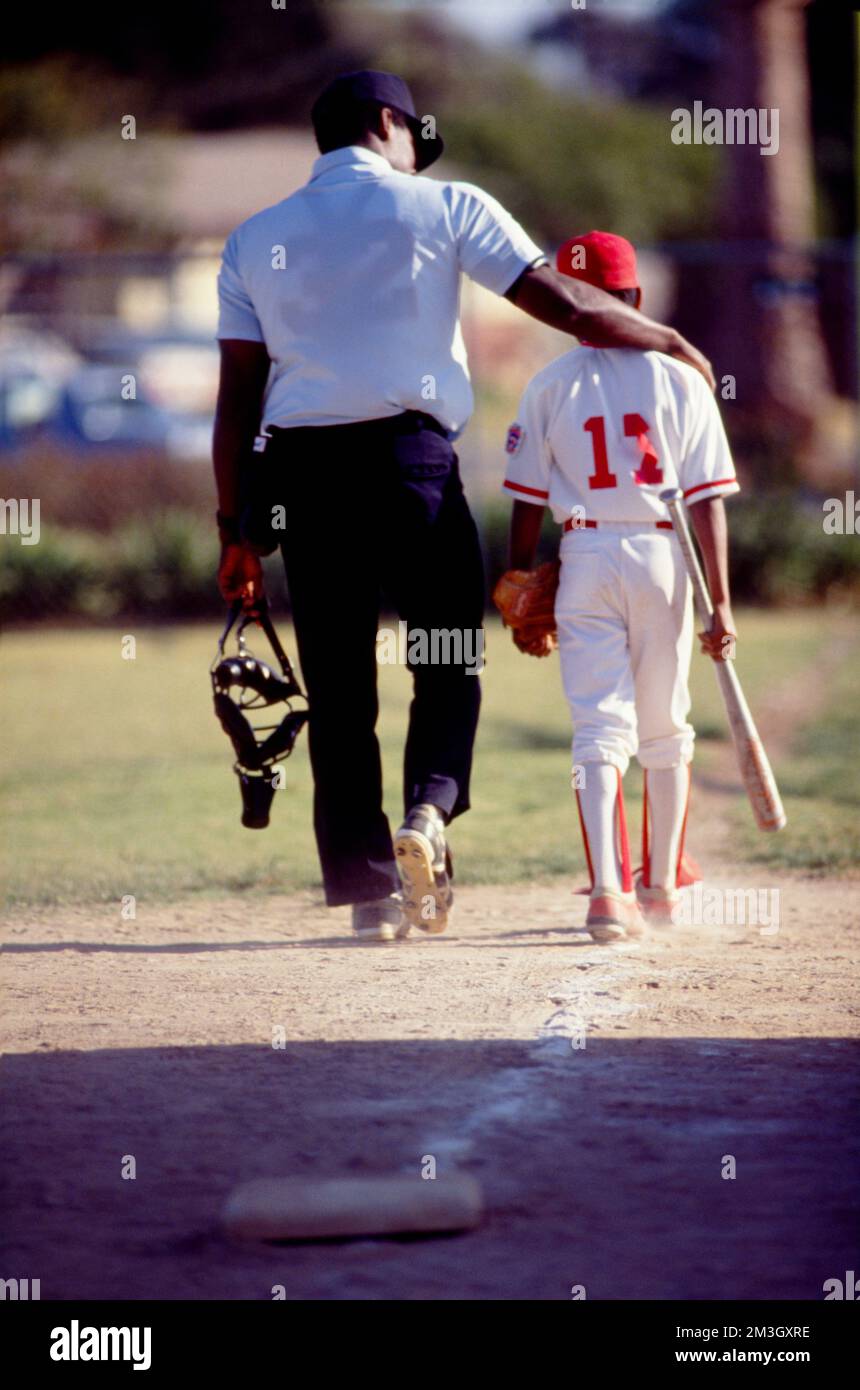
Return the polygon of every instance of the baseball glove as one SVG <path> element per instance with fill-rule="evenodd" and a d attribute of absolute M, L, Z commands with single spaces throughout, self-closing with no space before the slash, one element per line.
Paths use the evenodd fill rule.
<path fill-rule="evenodd" d="M 493 601 L 501 614 L 504 624 L 512 630 L 513 641 L 521 651 L 534 656 L 548 656 L 557 646 L 554 606 L 559 580 L 560 561 L 546 562 L 534 570 L 509 570 L 500 578 L 493 592 Z"/>

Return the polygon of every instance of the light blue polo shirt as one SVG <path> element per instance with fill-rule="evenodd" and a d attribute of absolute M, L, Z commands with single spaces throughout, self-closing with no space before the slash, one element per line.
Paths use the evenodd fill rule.
<path fill-rule="evenodd" d="M 390 416 L 412 408 L 435 416 L 446 429 L 458 434 L 470 417 L 474 401 L 459 321 L 460 272 L 501 296 L 526 268 L 545 259 L 540 248 L 494 198 L 469 183 L 437 181 L 394 171 L 382 156 L 359 146 L 339 149 L 316 159 L 309 184 L 238 226 L 226 243 L 218 284 L 220 309 L 218 338 L 264 342 L 272 362 L 264 403 L 263 428 L 333 425 Z"/>

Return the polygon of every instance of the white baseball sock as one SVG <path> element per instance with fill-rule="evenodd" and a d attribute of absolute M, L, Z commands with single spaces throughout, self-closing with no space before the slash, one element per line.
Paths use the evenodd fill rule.
<path fill-rule="evenodd" d="M 587 857 L 593 877 L 593 887 L 622 892 L 621 864 L 617 846 L 616 825 L 616 805 L 619 787 L 619 775 L 615 766 L 604 763 L 588 763 L 583 765 L 583 786 L 576 790 Z"/>
<path fill-rule="evenodd" d="M 690 779 L 690 764 L 681 764 L 673 768 L 647 769 L 645 773 L 645 787 L 646 803 L 643 814 L 647 816 L 648 862 L 645 866 L 647 884 L 653 888 L 672 889 L 676 888 L 677 870 L 688 800 Z"/>

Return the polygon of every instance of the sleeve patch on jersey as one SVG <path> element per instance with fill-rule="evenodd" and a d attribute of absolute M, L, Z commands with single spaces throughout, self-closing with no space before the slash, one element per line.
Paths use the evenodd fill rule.
<path fill-rule="evenodd" d="M 519 451 L 525 436 L 525 432 L 519 423 L 515 423 L 510 426 L 507 435 L 505 449 L 507 454 L 513 455 Z"/>

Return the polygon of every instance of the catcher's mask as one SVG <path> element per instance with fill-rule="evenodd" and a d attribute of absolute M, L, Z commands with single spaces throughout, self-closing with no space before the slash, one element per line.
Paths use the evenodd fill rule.
<path fill-rule="evenodd" d="M 292 751 L 299 733 L 308 716 L 308 709 L 293 710 L 291 702 L 295 696 L 307 700 L 275 631 L 264 599 L 253 613 L 243 613 L 236 632 L 238 651 L 235 656 L 225 656 L 225 643 L 242 610 L 241 603 L 234 604 L 229 613 L 210 672 L 212 681 L 215 712 L 236 753 L 234 769 L 239 777 L 243 808 L 241 823 L 248 828 L 260 829 L 268 826 L 270 807 L 276 790 L 283 785 L 281 763 Z M 252 622 L 258 623 L 268 639 L 281 667 L 281 676 L 250 652 L 245 641 L 245 629 Z M 286 705 L 286 713 L 279 723 L 253 726 L 245 711 L 267 708 L 282 702 Z"/>

